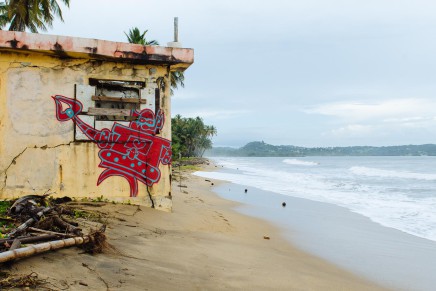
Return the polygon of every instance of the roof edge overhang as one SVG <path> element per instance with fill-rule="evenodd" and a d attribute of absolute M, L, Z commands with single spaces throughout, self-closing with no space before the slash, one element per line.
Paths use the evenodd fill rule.
<path fill-rule="evenodd" d="M 194 50 L 187 48 L 177 48 L 158 46 L 147 46 L 143 45 L 94 39 L 65 36 L 52 35 L 0 30 L 0 51 L 25 52 L 35 52 L 62 58 L 78 58 L 104 60 L 118 62 L 124 62 L 138 64 L 145 64 L 168 65 L 182 70 L 188 68 L 194 61 Z"/>

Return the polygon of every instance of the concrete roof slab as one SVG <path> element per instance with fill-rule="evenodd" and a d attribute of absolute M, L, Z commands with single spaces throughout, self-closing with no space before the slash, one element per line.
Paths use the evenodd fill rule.
<path fill-rule="evenodd" d="M 121 62 L 128 62 L 142 64 L 156 64 L 177 65 L 178 68 L 186 68 L 194 62 L 194 50 L 187 48 L 177 48 L 157 46 L 147 46 L 136 44 L 84 38 L 64 36 L 31 33 L 11 31 L 0 31 L 0 50 L 15 51 L 13 52 L 32 51 L 57 56 L 64 58 L 82 58 L 97 59 Z"/>

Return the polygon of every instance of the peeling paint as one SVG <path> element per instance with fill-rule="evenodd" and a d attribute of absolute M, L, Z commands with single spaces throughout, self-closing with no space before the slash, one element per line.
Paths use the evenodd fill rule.
<path fill-rule="evenodd" d="M 194 62 L 194 54 L 192 49 L 180 48 L 173 48 L 157 46 L 146 46 L 135 44 L 108 41 L 93 39 L 77 38 L 43 34 L 35 34 L 22 32 L 0 31 L 0 49 L 5 48 L 18 49 L 18 42 L 23 44 L 22 49 L 33 51 L 33 50 L 51 55 L 55 54 L 62 58 L 67 56 L 70 58 L 86 58 L 91 57 L 97 59 L 116 61 L 145 64 L 151 62 L 155 64 L 167 64 L 178 65 L 186 69 Z"/>

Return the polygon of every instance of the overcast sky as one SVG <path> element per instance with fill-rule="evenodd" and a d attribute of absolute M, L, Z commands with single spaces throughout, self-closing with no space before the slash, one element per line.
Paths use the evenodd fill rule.
<path fill-rule="evenodd" d="M 263 140 L 268 143 L 308 146 L 386 145 L 436 143 L 436 1 L 406 0 L 271 0 L 267 1 L 249 0 L 152 0 L 122 0 L 71 0 L 71 8 L 63 10 L 65 23 L 56 22 L 54 28 L 47 33 L 121 41 L 126 41 L 124 32 L 135 26 L 149 30 L 148 38 L 158 40 L 163 46 L 173 38 L 173 16 L 179 16 L 179 37 L 184 47 L 195 48 L 195 63 L 185 72 L 186 86 L 173 95 L 172 113 L 184 116 L 201 116 L 207 124 L 217 126 L 218 136 L 213 139 L 216 146 L 241 146 L 250 141 Z"/>

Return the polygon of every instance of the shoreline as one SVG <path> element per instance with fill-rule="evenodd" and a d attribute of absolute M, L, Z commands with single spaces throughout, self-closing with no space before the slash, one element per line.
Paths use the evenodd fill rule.
<path fill-rule="evenodd" d="M 16 274 L 26 274 L 37 271 L 39 277 L 60 288 L 71 290 L 174 290 L 295 290 L 386 290 L 374 283 L 355 275 L 320 258 L 300 250 L 284 238 L 279 229 L 269 222 L 242 214 L 234 209 L 242 204 L 219 197 L 210 187 L 223 183 L 215 180 L 208 182 L 204 179 L 185 172 L 181 190 L 177 181 L 173 181 L 173 213 L 168 213 L 131 205 L 107 204 L 98 208 L 98 212 L 109 214 L 107 236 L 112 248 L 102 254 L 95 255 L 81 254 L 81 249 L 71 248 L 57 251 L 15 262 L 8 270 Z"/>
<path fill-rule="evenodd" d="M 383 226 L 360 214 L 352 212 L 348 209 L 332 204 L 294 197 L 229 182 L 226 182 L 213 189 L 220 197 L 241 203 L 236 209 L 240 213 L 268 221 L 281 230 L 281 234 L 294 246 L 303 251 L 324 259 L 333 264 L 384 287 L 398 290 L 433 290 L 436 282 L 433 274 L 436 267 L 436 242 L 408 234 L 399 230 Z M 282 202 L 287 202 L 286 208 L 282 207 Z M 244 189 L 248 189 L 248 193 L 244 193 Z"/>

